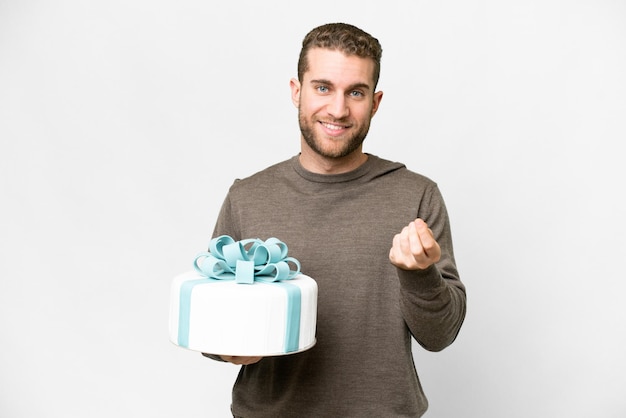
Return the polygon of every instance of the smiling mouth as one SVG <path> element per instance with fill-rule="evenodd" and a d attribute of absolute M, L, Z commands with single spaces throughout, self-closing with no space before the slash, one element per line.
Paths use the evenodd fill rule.
<path fill-rule="evenodd" d="M 349 128 L 349 125 L 342 125 L 331 123 L 320 121 L 319 123 L 324 127 L 329 130 L 332 131 L 338 131 L 343 130 Z"/>

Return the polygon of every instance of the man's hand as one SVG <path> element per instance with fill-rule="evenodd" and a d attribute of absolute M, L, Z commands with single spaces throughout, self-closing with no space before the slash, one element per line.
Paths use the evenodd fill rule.
<path fill-rule="evenodd" d="M 416 270 L 425 269 L 438 261 L 441 256 L 441 250 L 439 245 L 434 238 L 433 234 L 424 221 L 418 218 L 403 229 L 400 233 L 395 235 L 393 240 L 393 244 L 389 254 L 389 259 L 393 265 L 404 270 Z"/>
<path fill-rule="evenodd" d="M 228 362 L 238 365 L 248 365 L 256 363 L 262 359 L 264 357 L 257 356 L 251 357 L 253 356 L 230 356 L 223 355 L 219 356 L 225 361 Z"/>

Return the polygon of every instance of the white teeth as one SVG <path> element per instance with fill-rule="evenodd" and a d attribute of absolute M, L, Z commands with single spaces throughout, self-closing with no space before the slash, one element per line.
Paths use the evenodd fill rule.
<path fill-rule="evenodd" d="M 338 130 L 343 129 L 343 126 L 335 125 L 326 123 L 322 123 L 325 127 L 331 130 Z"/>

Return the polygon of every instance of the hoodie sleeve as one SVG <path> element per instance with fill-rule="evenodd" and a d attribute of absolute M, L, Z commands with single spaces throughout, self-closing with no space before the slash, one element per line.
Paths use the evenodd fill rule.
<path fill-rule="evenodd" d="M 443 199 L 437 186 L 433 185 L 419 207 L 417 216 L 423 219 L 431 229 L 442 250 L 442 255 L 439 262 L 424 270 L 409 271 L 397 269 L 401 288 L 400 299 L 400 306 L 406 323 L 415 339 L 421 346 L 430 351 L 440 351 L 447 347 L 456 339 L 465 317 L 466 309 L 466 294 L 465 287 L 460 280 L 454 258 L 449 219 Z"/>

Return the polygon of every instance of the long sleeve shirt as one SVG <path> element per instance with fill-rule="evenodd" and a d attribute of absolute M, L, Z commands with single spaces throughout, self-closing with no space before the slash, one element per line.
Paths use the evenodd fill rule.
<path fill-rule="evenodd" d="M 237 239 L 277 237 L 288 245 L 289 255 L 300 260 L 303 273 L 315 279 L 319 287 L 316 345 L 303 353 L 264 358 L 260 362 L 242 367 L 233 389 L 232 414 L 238 417 L 419 417 L 426 411 L 428 404 L 417 375 L 411 350 L 411 337 L 429 351 L 441 351 L 455 340 L 465 316 L 466 294 L 455 265 L 449 219 L 443 199 L 435 182 L 409 170 L 404 165 L 368 155 L 368 161 L 352 172 L 334 175 L 315 174 L 304 169 L 296 156 L 244 179 L 234 181 L 224 202 L 213 235 L 227 234 Z M 442 250 L 441 260 L 426 270 L 402 271 L 391 264 L 388 257 L 394 235 L 419 216 L 429 225 Z"/>

